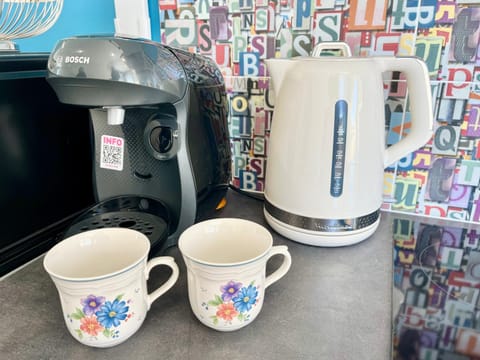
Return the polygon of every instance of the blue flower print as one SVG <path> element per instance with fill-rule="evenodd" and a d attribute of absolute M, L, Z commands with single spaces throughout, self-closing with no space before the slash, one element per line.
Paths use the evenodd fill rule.
<path fill-rule="evenodd" d="M 89 295 L 85 298 L 81 299 L 81 303 L 83 306 L 83 311 L 85 315 L 89 316 L 93 315 L 97 311 L 98 311 L 101 306 L 105 301 L 105 297 L 101 296 Z"/>
<path fill-rule="evenodd" d="M 100 311 L 96 311 L 96 315 L 100 324 L 106 328 L 109 328 L 113 326 L 116 327 L 120 325 L 120 321 L 126 319 L 129 308 L 125 303 L 127 302 L 116 299 L 112 302 L 108 301 L 101 307 Z"/>
<path fill-rule="evenodd" d="M 232 300 L 237 311 L 241 312 L 241 313 L 249 311 L 256 302 L 258 294 L 257 288 L 253 285 L 249 285 L 248 288 L 244 287 L 240 289 L 238 293 Z"/>
<path fill-rule="evenodd" d="M 221 286 L 222 295 L 221 296 L 223 301 L 227 302 L 231 300 L 237 294 L 242 285 L 242 283 L 238 282 L 230 281 L 225 285 Z"/>

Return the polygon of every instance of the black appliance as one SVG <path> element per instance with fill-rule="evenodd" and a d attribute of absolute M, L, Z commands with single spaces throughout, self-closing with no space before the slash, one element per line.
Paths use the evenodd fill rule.
<path fill-rule="evenodd" d="M 88 121 L 88 111 L 82 108 L 60 103 L 45 78 L 49 53 L 8 53 L 0 55 L 0 240 L 0 276 L 12 270 L 43 253 L 59 240 L 65 230 L 74 218 L 85 209 L 94 204 L 91 163 L 90 128 Z"/>
<path fill-rule="evenodd" d="M 48 64 L 47 80 L 62 103 L 75 105 L 89 110 L 92 128 L 93 158 L 93 185 L 96 204 L 74 221 L 65 236 L 103 226 L 124 226 L 144 232 L 151 240 L 153 253 L 175 243 L 181 232 L 195 222 L 211 216 L 222 203 L 230 179 L 231 157 L 227 123 L 227 101 L 223 78 L 217 66 L 210 60 L 201 56 L 146 40 L 109 36 L 82 36 L 61 40 L 52 52 Z"/>

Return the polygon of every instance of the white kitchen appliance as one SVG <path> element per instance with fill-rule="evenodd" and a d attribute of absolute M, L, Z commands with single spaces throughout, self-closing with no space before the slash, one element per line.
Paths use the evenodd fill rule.
<path fill-rule="evenodd" d="M 303 243 L 320 246 L 341 246 L 353 244 L 365 239 L 375 231 L 380 222 L 380 209 L 383 198 L 383 174 L 384 168 L 425 144 L 432 136 L 432 102 L 427 68 L 422 60 L 412 57 L 352 57 L 347 45 L 342 43 L 323 43 L 313 51 L 317 55 L 324 49 L 345 50 L 342 56 L 317 56 L 266 60 L 275 95 L 275 107 L 270 136 L 266 176 L 264 213 L 267 221 L 273 229 L 288 238 Z M 411 120 L 408 135 L 387 149 L 385 143 L 385 101 L 382 74 L 390 71 L 402 72 L 406 76 Z"/>

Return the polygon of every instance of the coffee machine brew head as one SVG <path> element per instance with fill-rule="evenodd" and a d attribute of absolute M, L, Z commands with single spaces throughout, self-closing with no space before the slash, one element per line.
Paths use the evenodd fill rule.
<path fill-rule="evenodd" d="M 107 110 L 107 123 L 110 125 L 119 125 L 123 124 L 124 120 L 125 113 L 125 109 L 119 106 L 104 106 L 103 108 Z"/>
<path fill-rule="evenodd" d="M 160 47 L 154 42 L 115 37 L 84 36 L 64 39 L 58 43 L 51 55 L 48 64 L 48 75 L 47 80 L 55 91 L 60 101 L 64 103 L 104 109 L 108 114 L 108 124 L 119 125 L 123 123 L 125 107 L 138 106 L 162 103 L 173 103 L 182 99 L 186 92 L 187 82 L 184 70 L 172 52 L 166 47 Z"/>

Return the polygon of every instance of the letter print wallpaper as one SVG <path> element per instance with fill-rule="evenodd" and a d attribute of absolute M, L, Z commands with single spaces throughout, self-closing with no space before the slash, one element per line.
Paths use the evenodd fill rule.
<path fill-rule="evenodd" d="M 385 170 L 384 181 L 384 210 L 405 212 L 470 222 L 480 222 L 480 55 L 479 50 L 480 20 L 480 1 L 466 0 L 252 0 L 159 0 L 160 34 L 163 43 L 208 56 L 216 62 L 224 74 L 230 107 L 229 124 L 233 156 L 232 167 L 232 185 L 247 191 L 262 192 L 265 180 L 269 134 L 274 108 L 274 97 L 269 88 L 268 75 L 264 60 L 268 58 L 284 58 L 309 55 L 314 46 L 320 42 L 343 41 L 350 45 L 353 56 L 417 56 L 425 61 L 429 70 L 434 110 L 434 135 L 426 145 Z M 393 72 L 385 82 L 386 144 L 393 144 L 409 133 L 410 115 L 403 74 Z"/>

